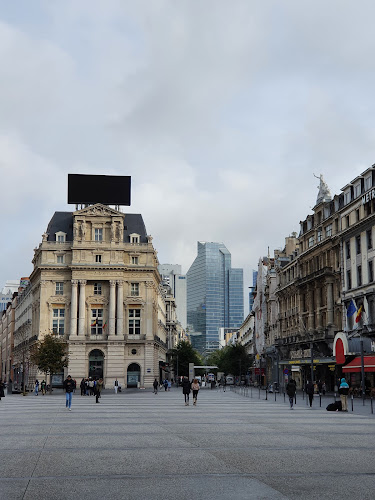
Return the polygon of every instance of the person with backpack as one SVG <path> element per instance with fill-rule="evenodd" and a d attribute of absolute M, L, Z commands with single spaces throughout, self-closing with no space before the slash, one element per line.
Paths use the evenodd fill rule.
<path fill-rule="evenodd" d="M 341 381 L 339 388 L 339 392 L 342 406 L 342 411 L 346 412 L 348 411 L 347 402 L 348 395 L 349 391 L 349 386 L 347 383 L 345 378 L 342 378 Z"/>
<path fill-rule="evenodd" d="M 153 383 L 154 393 L 155 394 L 159 393 L 158 392 L 158 385 L 159 385 L 157 380 L 156 377 Z"/>
<path fill-rule="evenodd" d="M 46 393 L 46 381 L 43 379 L 41 383 L 41 389 L 42 395 L 45 395 Z"/>
<path fill-rule="evenodd" d="M 66 380 L 65 380 L 63 384 L 63 388 L 65 389 L 66 395 L 66 408 L 70 410 L 71 412 L 72 395 L 74 391 L 75 387 L 75 383 L 73 379 L 72 379 L 70 375 L 68 375 Z"/>
<path fill-rule="evenodd" d="M 185 402 L 185 406 L 188 406 L 189 404 L 189 395 L 191 391 L 191 384 L 188 378 L 189 377 L 184 377 L 182 384 L 183 391 Z"/>
<path fill-rule="evenodd" d="M 309 402 L 310 408 L 312 408 L 312 404 L 314 395 L 314 384 L 312 381 L 308 381 L 306 385 L 306 394 L 307 394 L 309 398 Z"/>
<path fill-rule="evenodd" d="M 290 408 L 291 409 L 293 409 L 294 400 L 296 391 L 296 383 L 294 379 L 290 379 L 286 387 L 286 391 L 289 398 Z"/>
<path fill-rule="evenodd" d="M 198 379 L 194 379 L 191 385 L 191 388 L 193 392 L 193 405 L 196 406 L 197 402 L 197 400 L 198 392 L 200 388 L 199 384 Z"/>

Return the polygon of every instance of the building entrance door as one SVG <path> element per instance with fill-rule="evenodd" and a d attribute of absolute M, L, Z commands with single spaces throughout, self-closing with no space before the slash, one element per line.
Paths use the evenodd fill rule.
<path fill-rule="evenodd" d="M 103 378 L 103 373 L 104 373 L 103 369 L 104 365 L 104 356 L 102 351 L 96 349 L 96 350 L 91 351 L 89 357 L 89 377 L 99 379 L 99 378 Z"/>
<path fill-rule="evenodd" d="M 127 374 L 127 386 L 128 388 L 132 387 L 136 387 L 138 386 L 138 382 L 140 382 L 141 371 L 140 367 L 137 363 L 133 363 L 128 367 Z"/>

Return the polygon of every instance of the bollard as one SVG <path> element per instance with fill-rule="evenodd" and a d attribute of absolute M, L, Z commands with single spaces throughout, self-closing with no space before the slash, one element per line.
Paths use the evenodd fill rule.
<path fill-rule="evenodd" d="M 250 389 L 251 397 L 252 399 L 252 385 Z"/>
<path fill-rule="evenodd" d="M 285 402 L 285 391 L 284 393 L 284 404 Z"/>
<path fill-rule="evenodd" d="M 354 407 L 353 403 L 354 397 L 355 396 L 351 395 L 351 403 L 352 413 L 354 411 Z"/>
<path fill-rule="evenodd" d="M 267 386 L 266 389 L 266 396 L 265 400 L 269 399 L 268 398 L 268 395 Z"/>
<path fill-rule="evenodd" d="M 371 408 L 371 412 L 373 415 L 373 400 L 372 395 L 370 399 Z"/>
<path fill-rule="evenodd" d="M 275 403 L 276 401 L 276 396 L 277 394 L 275 390 Z"/>
<path fill-rule="evenodd" d="M 296 403 L 296 392 L 295 394 L 295 405 Z"/>
<path fill-rule="evenodd" d="M 320 408 L 321 406 L 322 398 L 321 397 L 321 393 L 319 393 L 320 403 Z"/>
<path fill-rule="evenodd" d="M 302 390 L 303 396 L 303 401 L 305 398 L 304 395 L 305 397 L 305 392 L 303 388 Z"/>
<path fill-rule="evenodd" d="M 259 398 L 260 400 L 260 395 L 261 389 L 259 385 L 259 387 Z"/>

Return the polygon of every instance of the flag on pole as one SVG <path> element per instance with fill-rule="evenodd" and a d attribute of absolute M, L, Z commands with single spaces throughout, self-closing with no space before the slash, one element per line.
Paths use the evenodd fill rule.
<path fill-rule="evenodd" d="M 92 322 L 91 327 L 93 327 L 97 325 L 97 319 L 95 319 L 93 323 Z"/>
<path fill-rule="evenodd" d="M 362 317 L 363 310 L 363 306 L 362 304 L 358 310 L 355 321 L 357 322 L 355 323 L 359 323 Z"/>
<path fill-rule="evenodd" d="M 103 326 L 103 329 L 106 329 L 107 326 L 107 322 L 105 322 Z"/>
<path fill-rule="evenodd" d="M 351 317 L 357 310 L 357 309 L 353 300 L 351 298 L 351 300 L 347 309 L 347 317 Z"/>

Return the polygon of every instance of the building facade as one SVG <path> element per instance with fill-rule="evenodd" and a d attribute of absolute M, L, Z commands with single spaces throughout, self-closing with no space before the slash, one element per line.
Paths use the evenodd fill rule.
<path fill-rule="evenodd" d="M 187 311 L 188 333 L 193 347 L 202 353 L 207 353 L 220 347 L 219 328 L 236 328 L 242 324 L 244 317 L 243 288 L 243 269 L 231 269 L 231 255 L 227 248 L 221 243 L 205 242 L 198 242 L 198 254 L 187 273 Z"/>
<path fill-rule="evenodd" d="M 116 377 L 123 387 L 151 387 L 154 379 L 159 377 L 161 366 L 166 363 L 167 341 L 166 311 L 165 298 L 162 292 L 157 256 L 140 214 L 125 214 L 100 203 L 72 212 L 55 212 L 43 236 L 42 242 L 35 251 L 33 261 L 34 268 L 30 278 L 33 301 L 31 328 L 31 336 L 41 339 L 47 334 L 52 334 L 65 338 L 69 346 L 69 374 L 76 380 L 88 377 L 102 377 L 106 386 L 112 386 Z"/>
<path fill-rule="evenodd" d="M 187 324 L 187 308 L 186 285 L 186 276 L 182 274 L 180 265 L 164 264 L 160 264 L 158 268 L 162 278 L 162 283 L 170 287 L 171 293 L 175 299 L 175 302 L 177 319 L 180 323 L 183 329 L 186 330 Z"/>

